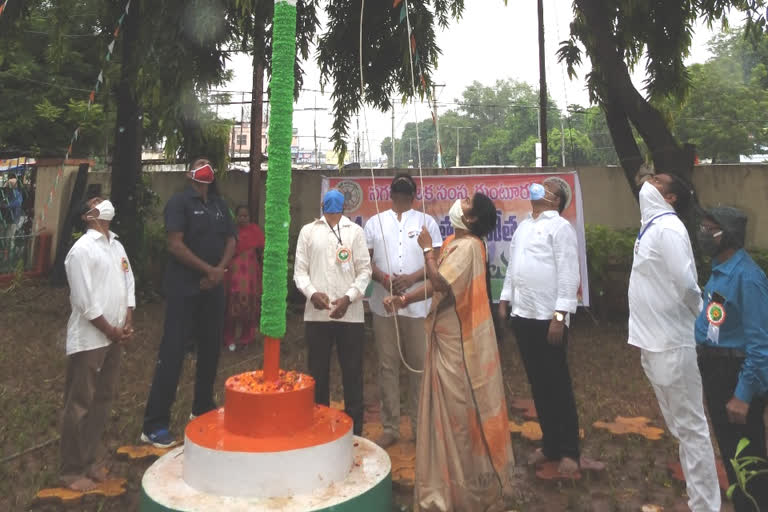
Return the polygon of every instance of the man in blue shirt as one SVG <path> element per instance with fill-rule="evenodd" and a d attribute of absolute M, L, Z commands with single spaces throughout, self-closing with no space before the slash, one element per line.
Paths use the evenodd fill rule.
<path fill-rule="evenodd" d="M 712 274 L 703 292 L 704 306 L 696 321 L 695 328 L 699 365 L 703 382 L 705 400 L 730 483 L 737 483 L 737 477 L 729 461 L 735 454 L 738 443 L 743 438 L 748 438 L 751 444 L 740 454 L 767 458 L 763 415 L 768 387 L 768 304 L 768 281 L 765 274 L 743 249 L 747 222 L 746 215 L 738 209 L 727 207 L 709 209 L 701 223 L 698 238 L 701 248 L 712 257 Z M 759 505 L 759 510 L 768 510 L 768 476 L 759 476 L 750 481 L 746 488 Z M 736 512 L 753 511 L 754 507 L 740 489 L 732 495 Z M 768 468 L 767 463 L 749 469 Z"/>
<path fill-rule="evenodd" d="M 236 230 L 225 201 L 217 194 L 213 167 L 207 159 L 200 158 L 193 163 L 186 177 L 191 181 L 185 190 L 174 195 L 165 206 L 164 215 L 169 257 L 165 274 L 166 307 L 163 337 L 160 344 L 154 375 L 145 411 L 141 440 L 162 449 L 176 444 L 175 437 L 169 432 L 170 414 L 181 373 L 186 341 L 195 332 L 197 340 L 197 352 L 194 396 L 190 419 L 216 409 L 213 390 L 222 340 L 226 300 L 223 278 L 235 251 Z"/>

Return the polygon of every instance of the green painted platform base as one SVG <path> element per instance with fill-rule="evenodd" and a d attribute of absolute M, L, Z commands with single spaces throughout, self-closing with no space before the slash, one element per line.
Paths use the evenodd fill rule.
<path fill-rule="evenodd" d="M 179 447 L 160 458 L 148 469 L 142 480 L 142 492 L 140 508 L 141 512 L 214 512 L 218 511 L 237 512 L 268 510 L 287 512 L 345 512 L 349 511 L 390 512 L 392 507 L 391 462 L 386 452 L 368 439 L 355 437 L 353 455 L 354 463 L 349 475 L 343 483 L 316 490 L 313 494 L 274 498 L 236 497 L 212 495 L 200 492 L 187 485 L 182 478 L 183 468 L 183 447 Z"/>

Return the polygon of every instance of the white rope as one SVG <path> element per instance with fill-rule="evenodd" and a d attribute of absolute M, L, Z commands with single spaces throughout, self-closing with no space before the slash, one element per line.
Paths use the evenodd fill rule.
<path fill-rule="evenodd" d="M 369 159 L 371 154 L 364 94 L 365 94 L 364 79 L 363 50 L 363 25 L 365 5 L 365 0 L 361 0 L 360 28 L 359 33 L 359 60 L 360 82 L 360 94 L 362 106 L 365 133 L 364 138 L 367 144 Z M 374 195 L 374 200 L 380 232 L 384 246 L 384 251 L 387 267 L 390 273 L 392 269 L 387 249 L 380 209 L 378 201 L 378 191 L 376 187 L 375 174 L 372 165 L 369 167 Z M 423 369 L 419 370 L 413 368 L 409 365 L 404 356 L 402 350 L 402 345 L 399 330 L 398 316 L 396 310 L 392 315 L 394 323 L 397 347 L 401 361 L 408 370 L 414 373 L 423 373 Z M 421 162 L 418 129 L 417 125 L 417 150 L 419 153 L 419 170 L 421 179 Z M 395 295 L 391 278 L 389 281 L 389 291 L 391 296 Z M 410 53 L 410 25 L 408 25 L 408 45 Z M 422 177 L 422 206 L 424 209 L 423 179 Z M 413 82 L 413 63 L 411 57 L 411 73 Z M 426 267 L 424 267 L 424 282 L 426 286 Z M 393 152 L 393 168 L 394 166 L 394 150 Z M 407 12 L 407 0 L 406 1 L 406 14 Z M 426 299 L 426 287 L 425 289 L 425 301 Z"/>

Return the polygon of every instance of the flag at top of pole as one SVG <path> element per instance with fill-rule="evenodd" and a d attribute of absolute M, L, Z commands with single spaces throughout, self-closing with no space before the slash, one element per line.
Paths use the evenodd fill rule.
<path fill-rule="evenodd" d="M 265 231 L 266 241 L 264 253 L 261 329 L 265 336 L 264 361 L 264 380 L 277 380 L 279 371 L 279 339 L 283 337 L 286 329 L 287 265 L 289 242 L 291 170 L 291 153 L 295 55 L 296 51 L 296 0 L 279 0 L 275 3 L 273 21 L 273 42 L 271 92 L 270 98 L 271 114 L 269 125 L 269 156 L 266 190 L 265 219 Z"/>

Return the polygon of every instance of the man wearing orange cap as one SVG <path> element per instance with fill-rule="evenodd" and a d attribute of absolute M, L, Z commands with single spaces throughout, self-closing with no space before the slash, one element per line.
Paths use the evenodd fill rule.
<path fill-rule="evenodd" d="M 165 274 L 166 312 L 163 337 L 160 346 L 153 380 L 145 411 L 141 441 L 159 447 L 171 447 L 177 442 L 169 430 L 170 410 L 174 402 L 185 351 L 185 341 L 191 337 L 193 327 L 197 329 L 197 356 L 194 395 L 191 418 L 217 408 L 213 396 L 213 387 L 217 370 L 224 321 L 226 296 L 222 281 L 235 249 L 236 229 L 230 216 L 228 207 L 216 191 L 213 169 L 208 159 L 195 160 L 187 174 L 190 184 L 185 190 L 174 195 L 167 203 L 164 213 L 169 256 Z"/>

